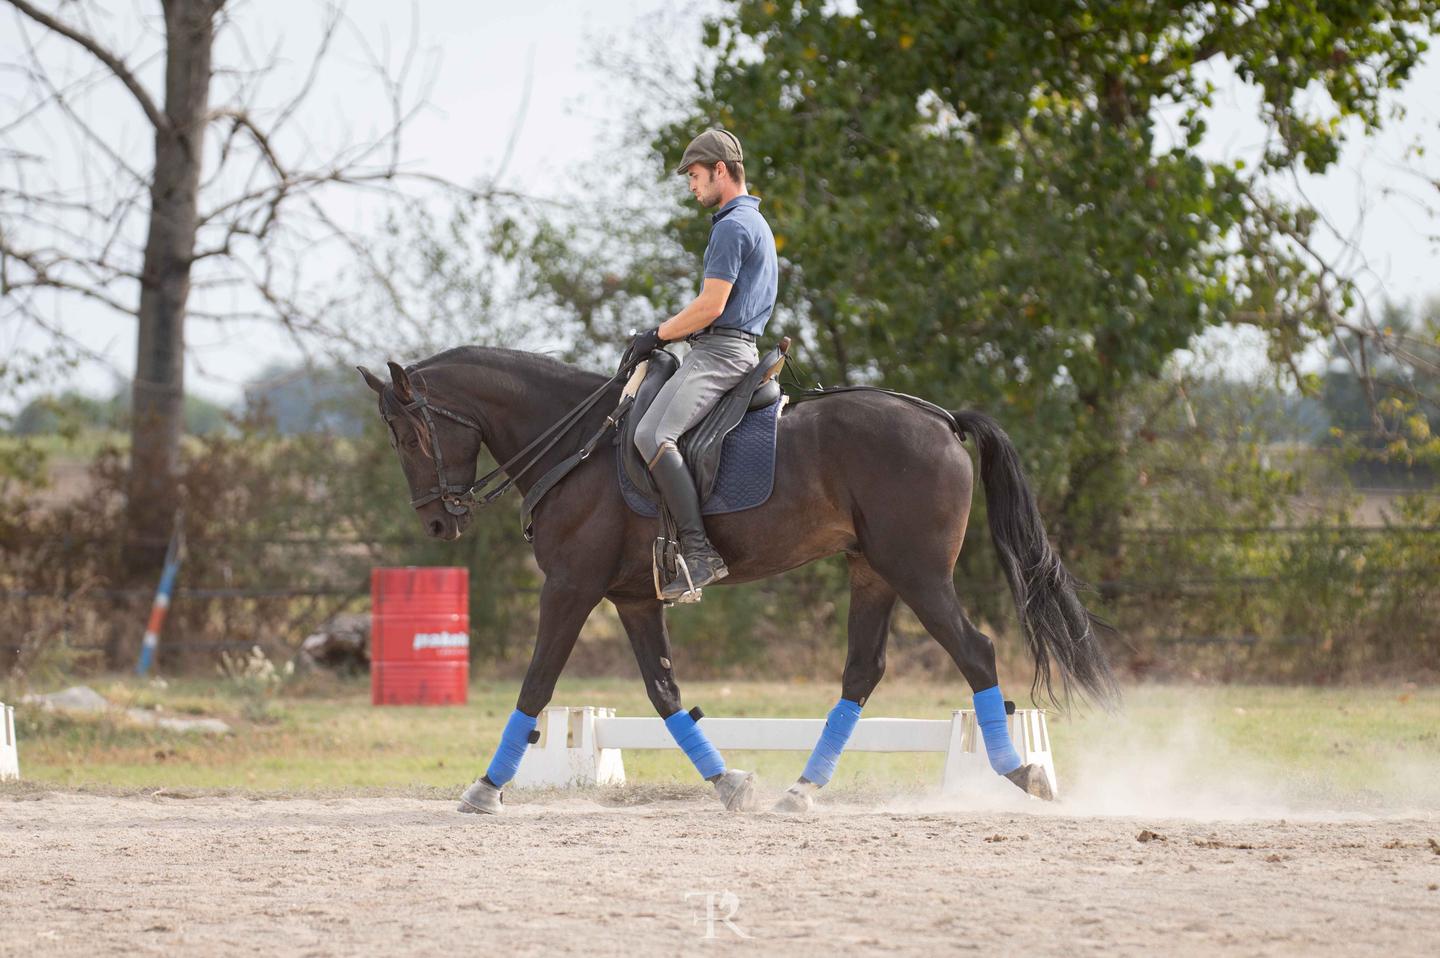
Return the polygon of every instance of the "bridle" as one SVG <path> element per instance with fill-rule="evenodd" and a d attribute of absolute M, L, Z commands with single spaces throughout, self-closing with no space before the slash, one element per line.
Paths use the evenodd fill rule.
<path fill-rule="evenodd" d="M 484 443 L 485 430 L 475 421 L 443 407 L 432 405 L 424 394 L 420 394 L 411 402 L 401 406 L 402 413 L 419 413 L 430 440 L 431 456 L 436 472 L 436 483 L 423 495 L 411 499 L 411 506 L 417 510 L 434 501 L 440 501 L 451 516 L 464 516 L 469 510 L 468 502 L 475 502 L 474 489 L 480 484 L 458 484 L 447 481 L 443 452 L 432 412 L 465 426 L 477 432 Z M 403 416 L 389 413 L 382 407 L 381 414 L 391 431 L 393 443 L 398 444 L 398 437 L 392 423 Z M 506 490 L 502 487 L 496 497 Z M 487 499 L 482 505 L 493 500 Z"/>
<path fill-rule="evenodd" d="M 629 374 L 623 367 L 621 371 L 607 380 L 578 405 L 528 444 L 513 457 L 473 483 L 451 483 L 446 479 L 444 458 L 432 412 L 474 430 L 479 435 L 482 444 L 486 441 L 484 428 L 476 421 L 430 401 L 427 395 L 416 389 L 413 400 L 401 406 L 401 412 L 420 415 L 430 438 L 431 455 L 436 471 L 436 482 L 426 493 L 411 500 L 412 507 L 417 510 L 435 501 L 440 501 L 448 514 L 459 517 L 468 514 L 471 504 L 482 508 L 504 495 L 515 483 L 517 479 L 541 460 L 554 446 L 599 400 L 606 390 Z M 391 431 L 393 441 L 398 442 L 393 423 L 401 415 L 388 412 L 382 401 L 381 414 Z M 528 455 L 529 459 L 491 490 L 484 491 L 486 486 L 520 462 Z M 616 419 L 613 415 L 607 420 L 606 429 L 615 424 Z"/>

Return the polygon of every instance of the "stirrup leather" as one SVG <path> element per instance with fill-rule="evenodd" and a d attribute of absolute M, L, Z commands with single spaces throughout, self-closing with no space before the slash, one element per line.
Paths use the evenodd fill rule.
<path fill-rule="evenodd" d="M 686 580 L 686 589 L 675 601 L 683 603 L 688 602 L 696 602 L 700 600 L 702 590 L 696 588 L 689 569 L 689 564 L 682 555 L 677 563 L 678 568 Z"/>

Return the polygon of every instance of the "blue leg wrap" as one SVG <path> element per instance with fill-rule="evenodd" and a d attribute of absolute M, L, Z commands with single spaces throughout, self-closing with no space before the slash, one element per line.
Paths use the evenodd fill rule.
<path fill-rule="evenodd" d="M 688 712 L 681 710 L 665 719 L 665 725 L 678 745 L 692 762 L 703 778 L 708 779 L 724 774 L 726 768 L 723 758 Z"/>
<path fill-rule="evenodd" d="M 537 718 L 525 714 L 517 709 L 511 713 L 503 731 L 500 743 L 485 774 L 494 785 L 502 787 L 513 778 L 528 747 L 530 734 L 536 728 Z"/>
<path fill-rule="evenodd" d="M 990 765 L 997 774 L 1005 775 L 1020 767 L 1022 763 L 1010 739 L 1003 696 L 998 685 L 974 694 L 975 713 L 983 736 Z"/>
<path fill-rule="evenodd" d="M 861 712 L 861 704 L 842 698 L 828 714 L 824 729 L 802 773 L 803 779 L 821 786 L 826 785 L 833 775 L 839 758 L 859 719 Z"/>

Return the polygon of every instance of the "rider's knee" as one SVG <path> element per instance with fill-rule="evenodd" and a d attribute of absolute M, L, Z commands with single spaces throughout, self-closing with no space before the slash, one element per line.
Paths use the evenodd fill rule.
<path fill-rule="evenodd" d="M 677 449 L 675 437 L 666 434 L 658 426 L 647 428 L 647 424 L 642 420 L 637 429 L 635 439 L 635 445 L 648 469 L 653 467 L 656 461 L 667 447 Z"/>
<path fill-rule="evenodd" d="M 659 439 L 652 428 L 646 428 L 646 423 L 642 420 L 635 431 L 634 444 L 644 462 L 648 465 L 658 453 L 660 445 Z"/>

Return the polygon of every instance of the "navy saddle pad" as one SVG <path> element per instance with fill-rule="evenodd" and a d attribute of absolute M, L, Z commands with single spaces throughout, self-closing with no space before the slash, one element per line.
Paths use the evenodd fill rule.
<path fill-rule="evenodd" d="M 736 512 L 759 506 L 768 500 L 773 487 L 777 430 L 783 398 L 767 407 L 748 412 L 723 440 L 719 466 L 711 496 L 702 505 L 702 513 L 708 515 Z M 627 477 L 618 449 L 615 458 L 622 494 L 629 507 L 638 514 L 649 517 L 658 517 L 658 508 L 640 492 Z"/>

